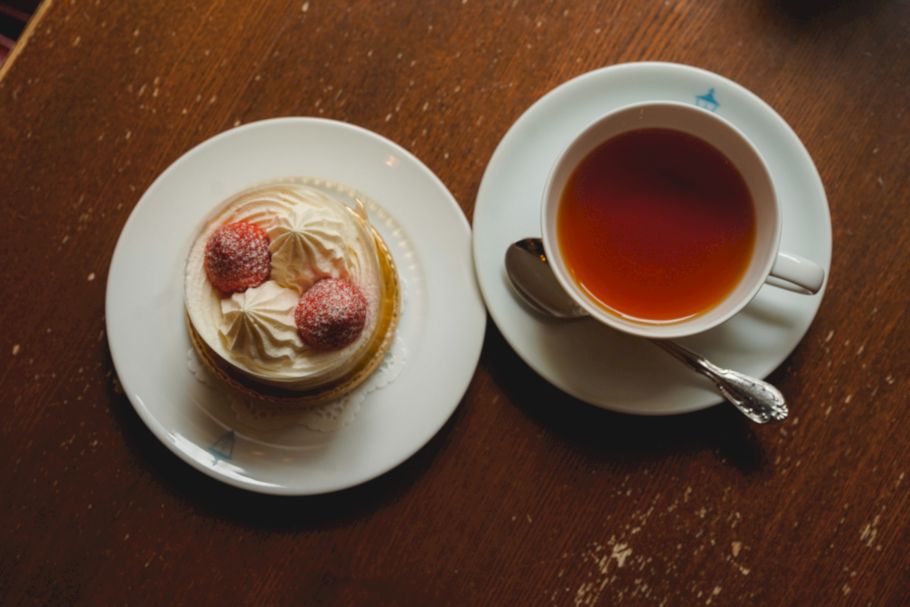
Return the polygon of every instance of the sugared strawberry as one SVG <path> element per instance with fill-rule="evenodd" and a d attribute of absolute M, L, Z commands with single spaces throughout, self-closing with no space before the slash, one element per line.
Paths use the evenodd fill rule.
<path fill-rule="evenodd" d="M 300 336 L 305 343 L 314 349 L 325 350 L 340 349 L 354 342 L 363 330 L 365 324 L 368 305 L 367 299 L 360 288 L 348 280 L 342 279 L 326 278 L 317 282 L 302 295 L 295 310 L 295 320 Z"/>
<path fill-rule="evenodd" d="M 252 287 L 258 286 L 267 280 L 270 274 L 270 262 L 269 239 L 265 232 L 254 224 L 239 222 L 218 227 L 209 237 L 206 243 L 204 262 L 205 271 L 210 281 L 216 288 L 225 293 L 240 292 Z"/>

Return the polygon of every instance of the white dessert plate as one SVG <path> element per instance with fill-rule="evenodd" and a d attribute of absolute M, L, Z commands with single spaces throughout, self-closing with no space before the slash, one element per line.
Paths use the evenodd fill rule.
<path fill-rule="evenodd" d="M 578 399 L 609 410 L 646 415 L 677 414 L 701 409 L 722 402 L 710 383 L 690 371 L 647 342 L 621 334 L 593 321 L 563 322 L 540 318 L 523 305 L 512 289 L 504 270 L 504 254 L 509 244 L 521 238 L 540 235 L 540 205 L 545 180 L 558 155 L 591 121 L 612 110 L 631 103 L 662 100 L 694 103 L 717 112 L 737 126 L 757 146 L 769 168 L 782 205 L 782 248 L 813 260 L 829 271 L 832 245 L 830 217 L 823 186 L 811 158 L 794 132 L 772 108 L 744 87 L 711 72 L 679 64 L 645 62 L 616 65 L 579 76 L 554 89 L 531 106 L 508 131 L 493 154 L 481 182 L 474 212 L 474 261 L 479 284 L 491 316 L 511 346 L 527 364 L 548 381 Z M 766 285 L 740 314 L 711 331 L 680 341 L 718 364 L 763 377 L 779 366 L 803 337 L 818 310 L 824 291 L 814 296 L 801 295 Z"/>
<path fill-rule="evenodd" d="M 291 117 L 253 123 L 224 132 L 190 150 L 162 173 L 143 195 L 125 225 L 113 255 L 107 286 L 106 323 L 112 358 L 126 395 L 145 424 L 175 454 L 202 472 L 231 485 L 263 493 L 295 495 L 316 494 L 343 489 L 377 477 L 410 457 L 436 434 L 458 405 L 476 368 L 485 329 L 485 312 L 471 267 L 470 226 L 449 190 L 424 164 L 397 144 L 362 128 L 331 120 Z M 294 176 L 315 177 L 346 185 L 377 202 L 382 207 L 373 222 L 386 241 L 401 271 L 405 296 L 397 336 L 408 351 L 407 362 L 394 382 L 369 394 L 350 423 L 328 434 L 296 427 L 279 441 L 259 440 L 223 423 L 231 416 L 213 416 L 194 400 L 201 386 L 188 368 L 187 355 L 190 345 L 184 322 L 183 270 L 192 235 L 209 210 L 232 194 L 262 182 Z"/>

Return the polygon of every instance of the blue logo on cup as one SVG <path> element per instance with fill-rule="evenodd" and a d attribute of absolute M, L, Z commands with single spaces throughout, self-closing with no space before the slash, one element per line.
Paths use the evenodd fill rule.
<path fill-rule="evenodd" d="M 698 106 L 713 112 L 716 112 L 720 105 L 714 96 L 715 90 L 712 86 L 706 94 L 695 96 L 695 104 Z"/>

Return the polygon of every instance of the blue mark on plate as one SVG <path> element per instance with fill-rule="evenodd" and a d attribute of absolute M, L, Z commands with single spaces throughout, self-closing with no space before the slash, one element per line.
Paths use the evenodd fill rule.
<path fill-rule="evenodd" d="M 215 457 L 216 464 L 220 460 L 231 460 L 235 441 L 235 432 L 230 430 L 217 439 L 207 450 Z"/>
<path fill-rule="evenodd" d="M 695 105 L 714 112 L 721 106 L 715 97 L 715 90 L 712 86 L 706 94 L 695 96 Z"/>

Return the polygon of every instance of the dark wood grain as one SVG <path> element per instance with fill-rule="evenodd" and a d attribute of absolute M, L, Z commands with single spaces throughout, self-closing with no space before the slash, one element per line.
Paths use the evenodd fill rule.
<path fill-rule="evenodd" d="M 665 2 L 359 2 L 214 0 L 123 2 L 56 0 L 45 6 L 0 74 L 0 393 L 5 413 L 0 428 L 0 601 L 4 604 L 230 604 L 881 605 L 910 605 L 910 431 L 908 360 L 910 3 L 897 1 L 672 0 Z M 735 79 L 765 99 L 792 125 L 814 158 L 830 198 L 835 250 L 828 292 L 807 337 L 771 378 L 792 401 L 792 418 L 782 425 L 756 428 L 725 406 L 676 418 L 644 419 L 598 411 L 560 394 L 523 365 L 491 323 L 478 370 L 459 409 L 435 439 L 401 467 L 359 488 L 317 498 L 277 499 L 240 492 L 204 477 L 170 454 L 143 425 L 118 387 L 104 334 L 104 293 L 108 265 L 119 232 L 142 192 L 165 167 L 190 147 L 236 124 L 281 115 L 325 116 L 362 125 L 403 144 L 432 168 L 451 190 L 470 219 L 483 169 L 502 135 L 529 105 L 560 82 L 594 68 L 630 60 L 667 60 L 697 65 Z"/>

